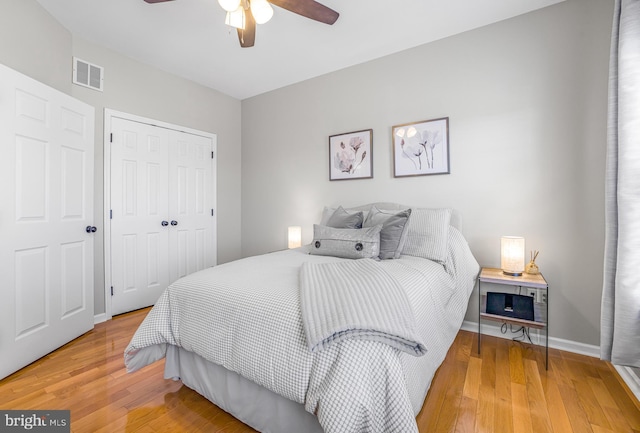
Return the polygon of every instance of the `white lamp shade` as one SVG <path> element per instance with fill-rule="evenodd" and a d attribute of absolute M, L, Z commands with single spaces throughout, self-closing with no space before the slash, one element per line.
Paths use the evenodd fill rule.
<path fill-rule="evenodd" d="M 521 275 L 525 267 L 525 241 L 523 237 L 509 236 L 501 237 L 501 268 L 505 274 L 512 275 Z"/>
<path fill-rule="evenodd" d="M 218 0 L 219 5 L 226 11 L 228 12 L 232 12 L 236 10 L 240 7 L 241 1 L 242 0 Z"/>
<path fill-rule="evenodd" d="M 241 6 L 232 12 L 227 12 L 225 22 L 225 24 L 240 29 L 244 29 L 245 25 L 245 14 L 244 10 Z"/>
<path fill-rule="evenodd" d="M 298 248 L 302 245 L 301 234 L 301 226 L 289 226 L 288 229 L 288 249 L 294 248 Z"/>
<path fill-rule="evenodd" d="M 267 0 L 251 0 L 250 3 L 251 12 L 257 24 L 263 24 L 269 21 L 272 17 L 274 12 L 273 9 Z"/>

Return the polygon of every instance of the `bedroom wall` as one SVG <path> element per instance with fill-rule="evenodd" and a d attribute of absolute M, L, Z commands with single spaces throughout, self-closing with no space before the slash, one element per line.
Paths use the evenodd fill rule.
<path fill-rule="evenodd" d="M 357 205 L 373 201 L 390 201 L 419 206 L 458 208 L 463 218 L 463 230 L 480 265 L 499 267 L 500 235 L 520 235 L 526 238 L 526 250 L 541 250 L 537 263 L 550 284 L 550 336 L 598 346 L 603 253 L 604 212 L 603 208 L 608 54 L 614 0 L 570 0 L 550 7 L 267 93 L 242 101 L 242 254 L 246 256 L 285 248 L 287 225 L 302 225 L 304 243 L 312 240 L 312 224 L 319 221 L 323 205 Z M 390 139 L 392 125 L 446 116 L 450 119 L 451 175 L 394 178 Z M 328 181 L 328 135 L 373 128 L 374 179 L 333 182 Z M 466 320 L 477 321 L 477 303 L 472 295 Z"/>
<path fill-rule="evenodd" d="M 95 223 L 99 234 L 104 234 L 103 219 L 103 175 L 104 154 L 103 139 L 104 107 L 217 134 L 218 159 L 217 164 L 217 194 L 218 262 L 222 263 L 241 257 L 240 222 L 237 216 L 240 212 L 241 116 L 241 105 L 239 100 L 133 60 L 71 34 L 54 19 L 35 0 L 0 0 L 0 62 L 96 107 L 95 154 Z M 105 67 L 104 93 L 71 84 L 72 55 Z M 95 315 L 104 313 L 104 271 L 103 258 L 104 238 L 98 235 L 95 242 L 94 265 Z"/>
<path fill-rule="evenodd" d="M 32 0 L 0 0 L 0 63 L 19 71 L 39 81 L 65 93 L 70 94 L 71 80 L 67 77 L 71 75 L 72 35 L 36 2 Z"/>
<path fill-rule="evenodd" d="M 217 250 L 218 264 L 240 258 L 240 222 L 237 216 L 240 212 L 241 116 L 241 102 L 236 99 L 211 89 L 133 60 L 108 49 L 74 36 L 73 41 L 73 55 L 104 67 L 104 93 L 78 86 L 71 87 L 73 96 L 96 107 L 96 151 L 95 165 L 96 179 L 94 211 L 98 217 L 95 224 L 102 233 L 104 194 L 104 148 L 103 144 L 104 108 L 108 108 L 195 129 L 217 134 Z M 95 268 L 96 312 L 104 312 L 104 238 L 98 237 L 96 244 L 94 262 Z"/>

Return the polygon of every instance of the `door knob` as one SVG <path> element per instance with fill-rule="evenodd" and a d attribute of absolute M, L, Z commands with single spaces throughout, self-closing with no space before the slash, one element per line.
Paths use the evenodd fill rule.
<path fill-rule="evenodd" d="M 167 221 L 163 221 L 162 220 L 161 225 L 165 227 L 168 226 L 169 223 Z"/>
<path fill-rule="evenodd" d="M 87 226 L 85 230 L 86 230 L 87 233 L 95 233 L 97 230 L 98 229 L 94 226 Z"/>
<path fill-rule="evenodd" d="M 178 225 L 178 222 L 174 220 L 172 220 L 171 223 L 172 226 L 174 226 Z"/>

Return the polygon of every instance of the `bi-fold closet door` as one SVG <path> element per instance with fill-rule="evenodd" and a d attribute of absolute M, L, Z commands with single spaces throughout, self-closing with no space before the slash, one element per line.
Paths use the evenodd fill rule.
<path fill-rule="evenodd" d="M 215 264 L 215 212 L 214 139 L 210 136 L 200 135 L 118 117 L 112 117 L 110 137 L 111 166 L 110 235 L 110 271 L 112 291 L 111 314 L 115 315 L 154 304 L 169 284 L 181 277 Z"/>

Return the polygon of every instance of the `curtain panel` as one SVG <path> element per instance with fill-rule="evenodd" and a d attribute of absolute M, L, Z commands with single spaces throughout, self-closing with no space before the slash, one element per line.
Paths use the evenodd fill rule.
<path fill-rule="evenodd" d="M 640 367 L 640 0 L 616 0 L 612 33 L 609 80 L 609 93 L 605 203 L 606 214 L 604 275 L 601 316 L 601 358 L 615 364 Z"/>

